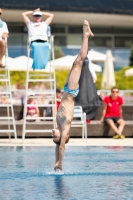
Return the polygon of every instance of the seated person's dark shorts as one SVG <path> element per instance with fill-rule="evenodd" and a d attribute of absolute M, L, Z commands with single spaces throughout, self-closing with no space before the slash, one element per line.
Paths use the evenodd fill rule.
<path fill-rule="evenodd" d="M 119 119 L 120 121 L 121 118 L 113 116 L 110 117 L 108 117 L 104 118 L 104 119 L 103 123 L 106 124 L 107 124 L 107 123 L 110 119 L 113 120 L 114 123 L 117 123 Z"/>

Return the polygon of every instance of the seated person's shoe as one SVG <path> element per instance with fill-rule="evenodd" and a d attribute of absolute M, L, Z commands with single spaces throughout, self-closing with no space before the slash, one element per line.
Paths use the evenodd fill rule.
<path fill-rule="evenodd" d="M 113 138 L 115 139 L 119 139 L 121 137 L 118 135 L 114 135 Z"/>
<path fill-rule="evenodd" d="M 124 139 L 126 137 L 124 135 L 118 136 L 120 135 L 114 135 L 113 138 L 116 139 Z"/>
<path fill-rule="evenodd" d="M 121 134 L 120 139 L 124 139 L 125 137 L 126 136 L 122 135 Z"/>

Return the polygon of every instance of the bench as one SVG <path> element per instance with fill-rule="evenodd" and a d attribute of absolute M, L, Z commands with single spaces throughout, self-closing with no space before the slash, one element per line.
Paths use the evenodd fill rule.
<path fill-rule="evenodd" d="M 70 129 L 70 136 L 75 137 L 81 137 L 81 129 L 79 129 L 80 126 L 82 129 L 82 138 L 86 138 L 87 140 L 87 130 L 86 119 L 86 115 L 83 111 L 81 106 L 75 106 L 74 109 L 74 118 L 71 125 L 72 129 Z M 50 137 L 51 136 L 50 133 L 38 133 L 38 131 L 36 130 L 41 129 L 51 130 L 55 127 L 53 127 L 53 122 L 51 121 L 42 121 L 38 122 L 28 122 L 26 123 L 28 127 L 27 128 L 27 129 L 31 129 L 32 126 L 32 130 L 33 129 L 37 131 L 34 133 L 27 133 L 29 137 L 38 136 L 46 137 Z M 15 123 L 16 125 L 17 135 L 18 137 L 22 137 L 23 121 L 17 121 L 16 119 Z M 10 124 L 12 127 L 12 121 L 9 121 L 9 123 L 7 124 L 8 121 L 5 121 L 4 120 L 0 122 L 0 129 L 8 129 L 8 124 Z M 0 134 L 0 136 L 4 137 L 4 134 Z"/>
<path fill-rule="evenodd" d="M 91 121 L 89 125 L 88 123 L 86 129 L 87 133 L 88 138 L 89 137 L 94 137 L 92 138 L 99 137 L 106 138 L 111 137 L 115 134 L 114 133 L 110 128 L 108 125 L 100 124 L 97 123 L 100 121 Z M 53 123 L 49 121 L 44 121 L 40 122 L 28 122 L 29 130 L 31 125 L 36 131 L 38 128 L 43 129 L 43 127 L 47 128 L 48 129 L 52 129 L 53 127 Z M 81 130 L 79 127 L 79 120 L 74 119 L 72 123 L 72 127 L 70 130 L 70 137 L 77 138 L 81 137 Z M 126 124 L 124 128 L 123 135 L 126 135 L 124 136 L 133 138 L 133 121 L 126 121 Z M 41 133 L 35 132 L 37 133 L 29 133 L 28 132 L 27 137 L 51 137 L 50 133 Z M 21 138 L 22 136 L 22 132 L 23 122 L 21 121 L 15 121 L 16 125 L 17 132 L 17 136 Z M 0 122 L 0 129 L 5 129 L 4 125 L 5 126 L 7 126 L 7 121 L 2 121 L 4 122 Z M 5 137 L 5 133 L 0 133 L 0 137 Z M 12 126 L 12 122 L 10 122 L 11 127 Z M 83 134 L 83 130 L 82 128 L 82 132 Z M 83 127 L 81 126 L 80 126 L 81 128 Z M 14 135 L 12 134 L 11 134 L 12 136 Z"/>
<path fill-rule="evenodd" d="M 98 122 L 100 121 L 91 121 L 89 125 L 88 123 L 88 136 L 91 137 L 111 137 L 115 134 L 114 133 L 110 128 L 109 126 L 104 124 L 99 124 Z M 123 131 L 123 135 L 127 137 L 133 137 L 133 121 L 125 121 L 125 123 L 126 123 Z"/>

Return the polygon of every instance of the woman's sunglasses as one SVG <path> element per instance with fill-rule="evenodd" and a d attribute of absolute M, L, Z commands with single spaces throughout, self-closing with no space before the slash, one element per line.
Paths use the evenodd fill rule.
<path fill-rule="evenodd" d="M 34 15 L 34 17 L 39 18 L 41 18 L 41 15 Z"/>

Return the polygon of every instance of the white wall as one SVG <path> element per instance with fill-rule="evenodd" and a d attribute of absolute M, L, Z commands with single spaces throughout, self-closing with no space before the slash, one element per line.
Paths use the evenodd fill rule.
<path fill-rule="evenodd" d="M 79 24 L 81 25 L 84 19 L 88 20 L 89 21 L 91 25 L 110 26 L 132 27 L 133 25 L 133 15 L 125 15 L 107 14 L 88 13 L 66 12 L 54 12 L 50 11 L 55 15 L 54 18 L 53 23 L 60 24 Z M 15 10 L 3 9 L 2 19 L 8 22 L 20 22 L 24 21 L 22 19 L 21 13 L 25 11 L 23 10 Z"/>

